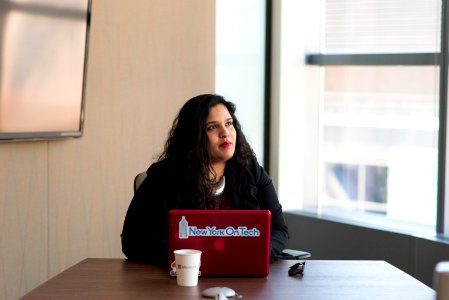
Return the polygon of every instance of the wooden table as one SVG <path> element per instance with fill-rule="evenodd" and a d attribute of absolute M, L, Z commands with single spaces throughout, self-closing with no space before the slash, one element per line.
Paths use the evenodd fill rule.
<path fill-rule="evenodd" d="M 296 261 L 281 261 L 272 264 L 268 278 L 200 278 L 198 286 L 194 287 L 178 287 L 175 278 L 170 278 L 166 270 L 153 266 L 131 262 L 123 259 L 86 259 L 51 279 L 27 294 L 23 299 L 161 299 L 165 300 L 180 299 L 202 299 L 201 292 L 205 288 L 215 286 L 226 286 L 234 289 L 246 299 L 349 299 L 397 299 L 401 300 L 420 299 L 435 299 L 435 291 L 402 271 L 384 261 L 339 261 L 307 260 L 304 275 L 299 277 L 290 277 L 286 274 L 289 268 Z"/>

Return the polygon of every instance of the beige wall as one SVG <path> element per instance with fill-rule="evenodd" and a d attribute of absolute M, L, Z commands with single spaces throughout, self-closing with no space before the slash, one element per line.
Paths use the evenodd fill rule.
<path fill-rule="evenodd" d="M 16 299 L 59 272 L 87 257 L 122 257 L 120 241 L 122 222 L 132 194 L 132 182 L 135 174 L 145 169 L 162 149 L 163 143 L 174 116 L 184 101 L 197 94 L 214 91 L 214 31 L 215 1 L 187 0 L 93 0 L 85 117 L 85 130 L 83 138 L 53 141 L 0 143 L 0 299 Z"/>

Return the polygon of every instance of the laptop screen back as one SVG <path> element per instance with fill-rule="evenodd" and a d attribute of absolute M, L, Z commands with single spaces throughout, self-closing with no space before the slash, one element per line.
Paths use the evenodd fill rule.
<path fill-rule="evenodd" d="M 271 213 L 267 210 L 172 210 L 169 214 L 169 259 L 172 276 L 175 268 L 173 251 L 177 249 L 196 249 L 202 251 L 200 272 L 202 276 L 224 277 L 228 276 L 243 277 L 264 277 L 268 275 L 269 271 L 270 239 L 270 231 Z"/>

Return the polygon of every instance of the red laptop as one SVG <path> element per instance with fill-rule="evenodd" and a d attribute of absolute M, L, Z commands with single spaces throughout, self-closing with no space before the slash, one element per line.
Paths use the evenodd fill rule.
<path fill-rule="evenodd" d="M 176 276 L 173 251 L 177 249 L 195 249 L 202 250 L 200 272 L 201 277 L 266 277 L 269 272 L 270 236 L 271 213 L 267 210 L 172 210 L 169 214 L 169 239 L 168 244 L 171 276 Z"/>

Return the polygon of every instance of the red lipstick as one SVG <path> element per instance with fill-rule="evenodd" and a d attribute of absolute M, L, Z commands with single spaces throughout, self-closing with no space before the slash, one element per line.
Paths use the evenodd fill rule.
<path fill-rule="evenodd" d="M 221 145 L 220 143 L 220 147 L 224 148 L 228 148 L 233 144 L 230 142 L 227 141 L 223 142 Z"/>

